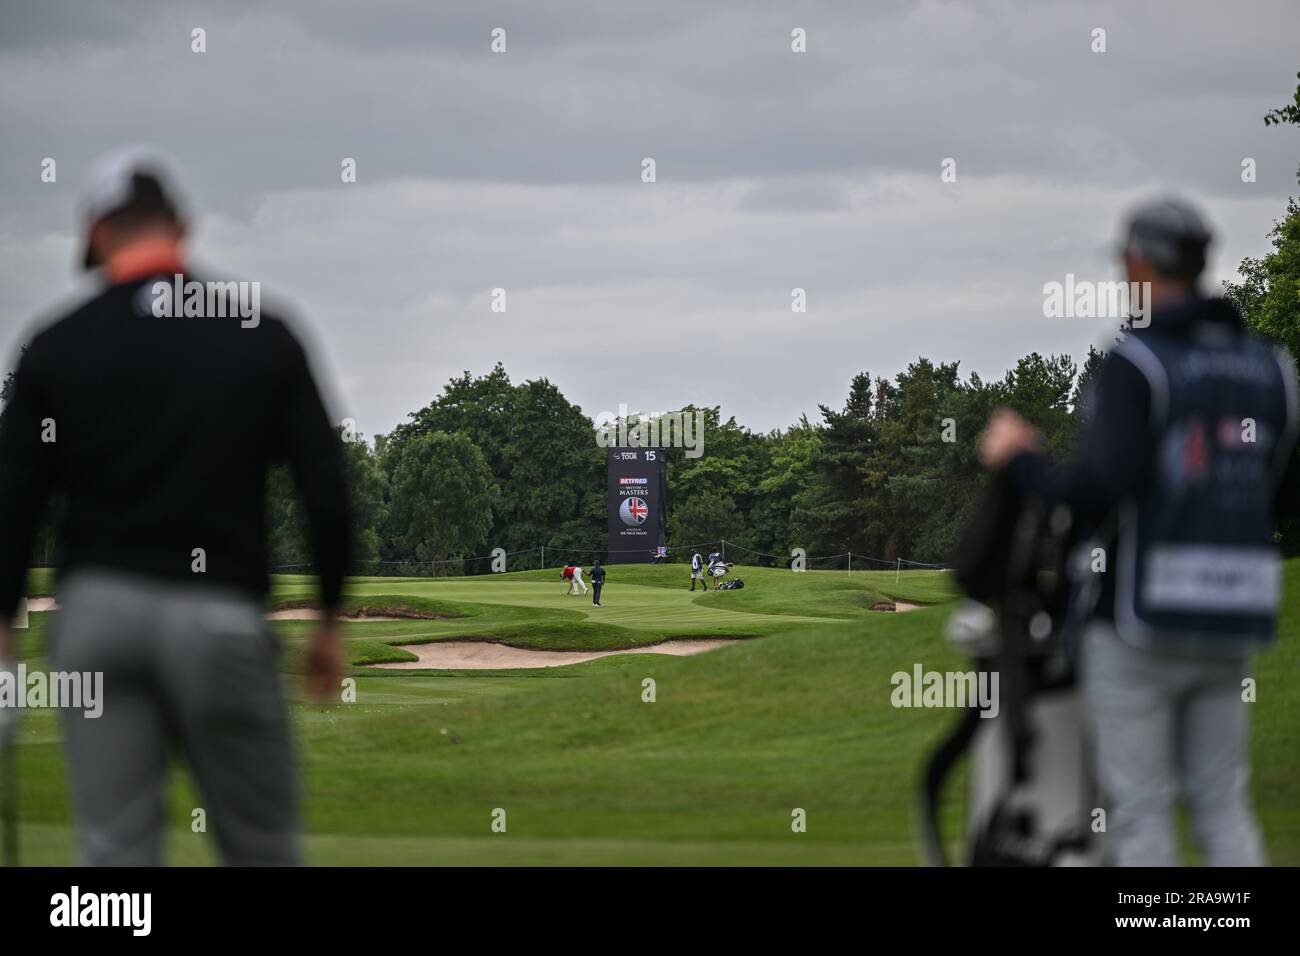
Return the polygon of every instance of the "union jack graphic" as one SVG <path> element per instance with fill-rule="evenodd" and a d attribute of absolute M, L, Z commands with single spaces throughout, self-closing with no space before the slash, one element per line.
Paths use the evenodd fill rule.
<path fill-rule="evenodd" d="M 624 500 L 620 508 L 620 517 L 626 525 L 635 526 L 644 523 L 648 514 L 648 509 L 646 503 L 638 497 L 630 497 Z"/>

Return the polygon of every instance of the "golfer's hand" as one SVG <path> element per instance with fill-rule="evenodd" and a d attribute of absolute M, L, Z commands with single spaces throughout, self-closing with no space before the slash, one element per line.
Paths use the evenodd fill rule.
<path fill-rule="evenodd" d="M 309 695 L 322 703 L 338 700 L 344 666 L 344 650 L 337 620 L 329 619 L 321 622 L 310 638 L 306 655 L 305 687 Z"/>
<path fill-rule="evenodd" d="M 1024 452 L 1040 450 L 1042 443 L 1042 435 L 1040 431 L 1011 409 L 1002 408 L 995 411 L 980 439 L 978 453 L 981 464 L 989 471 L 1001 470 L 1018 455 Z"/>

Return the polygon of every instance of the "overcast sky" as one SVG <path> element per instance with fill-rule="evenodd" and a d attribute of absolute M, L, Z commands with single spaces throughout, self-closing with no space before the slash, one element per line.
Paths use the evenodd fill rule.
<path fill-rule="evenodd" d="M 1263 113 L 1290 100 L 1300 68 L 1300 3 L 1277 2 L 709 2 L 238 2 L 0 2 L 0 346 L 8 357 L 50 304 L 86 292 L 76 271 L 75 194 L 93 157 L 123 142 L 161 145 L 176 158 L 197 214 L 193 254 L 211 272 L 256 280 L 296 306 L 315 338 L 339 417 L 353 417 L 366 435 L 387 431 L 433 398 L 450 376 L 503 363 L 515 381 L 546 376 L 591 416 L 623 404 L 648 411 L 711 403 L 756 430 L 786 426 L 821 403 L 841 406 L 854 372 L 892 375 L 921 355 L 995 378 L 1029 350 L 1083 355 L 1112 322 L 1043 318 L 1043 284 L 1070 274 L 1101 281 L 1119 278 L 1112 254 L 1123 209 L 1138 197 L 1173 188 L 1202 202 L 1220 237 L 1211 265 L 1215 283 L 1269 248 L 1266 235 L 1296 187 L 1300 129 L 1263 126 Z M 793 287 L 807 289 L 808 313 L 791 314 Z M 340 182 L 343 158 L 356 159 L 358 182 Z M 655 158 L 658 182 L 641 182 L 642 158 Z M 507 313 L 489 310 L 494 287 L 506 289 Z M 43 158 L 57 160 L 57 183 L 41 182 Z M 505 29 L 507 53 L 491 53 L 491 31 Z M 206 30 L 207 53 L 191 52 L 192 29 Z M 941 162 L 956 159 L 957 182 L 941 183 Z M 791 52 L 793 29 L 806 30 L 807 53 Z M 1243 158 L 1257 161 L 1257 182 L 1242 183 Z M 1106 30 L 1106 53 L 1092 53 L 1094 28 Z"/>

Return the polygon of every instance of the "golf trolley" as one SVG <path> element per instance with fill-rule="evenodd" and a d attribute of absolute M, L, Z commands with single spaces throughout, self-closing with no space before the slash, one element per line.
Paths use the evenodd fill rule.
<path fill-rule="evenodd" d="M 728 574 L 733 565 L 722 560 L 719 556 L 714 555 L 707 566 L 707 572 L 714 585 L 714 590 L 727 590 L 744 588 L 744 582 L 738 578 L 723 582 L 723 578 Z"/>

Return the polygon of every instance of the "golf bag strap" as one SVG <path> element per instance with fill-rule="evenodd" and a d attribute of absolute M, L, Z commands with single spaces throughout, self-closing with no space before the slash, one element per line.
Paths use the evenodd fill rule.
<path fill-rule="evenodd" d="M 943 846 L 938 819 L 938 812 L 944 784 L 956 763 L 969 748 L 979 724 L 980 712 L 977 707 L 968 707 L 950 733 L 933 751 L 925 767 L 923 784 L 922 829 L 926 853 L 932 866 L 949 866 Z"/>

